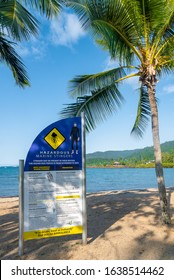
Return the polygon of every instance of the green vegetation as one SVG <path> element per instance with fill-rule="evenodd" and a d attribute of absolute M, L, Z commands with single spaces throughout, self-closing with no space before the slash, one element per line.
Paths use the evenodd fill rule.
<path fill-rule="evenodd" d="M 154 168 L 155 166 L 153 150 L 153 147 L 147 147 L 143 149 L 130 150 L 126 151 L 115 151 L 97 152 L 89 154 L 87 154 L 87 166 L 89 167 L 93 166 L 102 167 L 113 166 L 115 167 L 120 166 L 140 168 Z M 168 168 L 173 168 L 174 166 L 174 141 L 170 141 L 162 144 L 161 147 L 162 151 L 162 155 L 163 167 Z"/>

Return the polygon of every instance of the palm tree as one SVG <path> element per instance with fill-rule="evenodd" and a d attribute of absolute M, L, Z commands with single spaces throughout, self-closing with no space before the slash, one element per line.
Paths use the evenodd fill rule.
<path fill-rule="evenodd" d="M 1 62 L 5 63 L 11 70 L 13 74 L 15 80 L 18 85 L 22 87 L 28 86 L 29 82 L 25 68 L 25 67 L 19 56 L 15 50 L 16 42 L 20 41 L 24 39 L 26 40 L 30 39 L 32 35 L 36 35 L 38 31 L 39 23 L 35 17 L 31 13 L 27 8 L 38 10 L 49 18 L 53 16 L 58 14 L 64 2 L 63 0 L 15 0 L 0 0 L 0 58 Z"/>
<path fill-rule="evenodd" d="M 174 40 L 174 0 L 95 0 L 93 1 L 83 0 L 77 1 L 68 1 L 70 5 L 79 16 L 83 26 L 91 31 L 96 41 L 101 47 L 109 52 L 111 58 L 117 61 L 118 67 L 107 71 L 96 74 L 76 76 L 71 82 L 70 94 L 77 99 L 73 104 L 70 104 L 63 109 L 61 113 L 64 117 L 77 116 L 84 110 L 86 117 L 87 130 L 91 130 L 95 128 L 96 124 L 107 117 L 122 104 L 123 97 L 119 89 L 119 83 L 127 79 L 137 76 L 140 84 L 138 109 L 136 119 L 132 131 L 142 137 L 147 124 L 148 120 L 151 119 L 155 161 L 155 166 L 163 221 L 167 224 L 171 223 L 167 199 L 163 172 L 160 142 L 158 112 L 156 96 L 156 85 L 161 74 L 167 74 L 173 72 L 174 68 L 174 50 L 173 46 Z"/>

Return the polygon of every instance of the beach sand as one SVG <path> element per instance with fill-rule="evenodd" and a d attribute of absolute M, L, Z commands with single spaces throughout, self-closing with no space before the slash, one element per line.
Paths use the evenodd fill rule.
<path fill-rule="evenodd" d="M 76 260 L 143 260 L 174 260 L 174 189 L 169 189 L 167 194 L 170 205 L 172 218 L 172 225 L 168 226 L 162 224 L 160 212 L 158 193 L 156 189 L 148 189 L 148 190 L 114 191 L 103 192 L 92 194 L 87 194 L 88 220 L 88 245 L 82 245 L 81 235 L 74 235 L 62 237 L 25 241 L 24 244 L 24 256 L 18 257 L 18 197 L 8 198 L 0 198 L 0 255 L 1 259 L 41 259 L 45 260 L 49 259 Z"/>

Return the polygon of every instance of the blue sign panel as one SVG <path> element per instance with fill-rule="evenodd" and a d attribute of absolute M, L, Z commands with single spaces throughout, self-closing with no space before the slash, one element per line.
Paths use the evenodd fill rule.
<path fill-rule="evenodd" d="M 45 171 L 68 170 L 82 170 L 82 136 L 81 117 L 70 118 L 61 120 L 54 123 L 45 128 L 36 138 L 32 144 L 27 156 L 25 164 L 24 171 Z"/>

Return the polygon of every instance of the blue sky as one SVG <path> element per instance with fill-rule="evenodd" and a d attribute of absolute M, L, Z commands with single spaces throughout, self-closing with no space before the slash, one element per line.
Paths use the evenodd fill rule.
<path fill-rule="evenodd" d="M 58 114 L 64 105 L 73 101 L 68 94 L 68 81 L 76 75 L 83 74 L 93 73 L 105 70 L 113 65 L 109 58 L 108 53 L 101 50 L 95 44 L 89 35 L 82 30 L 76 16 L 69 12 L 64 12 L 60 17 L 49 22 L 42 19 L 40 32 L 37 38 L 32 38 L 29 42 L 20 44 L 17 49 L 21 56 L 27 68 L 31 83 L 31 87 L 24 90 L 16 86 L 10 70 L 5 66 L 0 63 L 0 87 L 1 95 L 0 118 L 1 122 L 0 127 L 0 165 L 17 165 L 19 159 L 25 159 L 27 153 L 36 136 L 46 127 L 59 119 Z M 134 123 L 137 109 L 138 96 L 137 92 L 138 82 L 135 78 L 123 84 L 120 88 L 125 98 L 125 102 L 118 112 L 111 117 L 106 122 L 99 124 L 94 131 L 87 135 L 86 140 L 87 153 L 96 151 L 119 150 L 141 148 L 152 145 L 151 126 L 149 125 L 143 139 L 138 139 L 130 135 L 130 132 Z M 159 114 L 161 143 L 167 141 L 174 140 L 173 119 L 174 121 L 174 90 L 173 75 L 162 78 L 158 84 L 157 88 L 159 103 Z"/>

